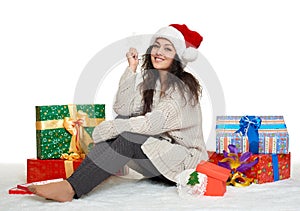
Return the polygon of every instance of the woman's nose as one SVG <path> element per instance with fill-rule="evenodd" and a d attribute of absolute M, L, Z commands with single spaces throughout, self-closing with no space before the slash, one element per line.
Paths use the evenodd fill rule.
<path fill-rule="evenodd" d="M 160 46 L 159 48 L 157 48 L 156 54 L 159 55 L 163 55 L 163 50 Z"/>

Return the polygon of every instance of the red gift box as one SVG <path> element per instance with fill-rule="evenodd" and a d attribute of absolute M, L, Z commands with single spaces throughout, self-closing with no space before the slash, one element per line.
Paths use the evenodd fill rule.
<path fill-rule="evenodd" d="M 203 161 L 202 161 L 196 166 L 196 171 L 201 173 L 207 175 L 207 184 L 206 191 L 204 195 L 209 196 L 223 196 L 226 191 L 226 182 L 230 174 L 230 170 L 219 166 L 209 162 Z"/>
<path fill-rule="evenodd" d="M 259 162 L 249 170 L 245 172 L 245 175 L 249 178 L 254 178 L 254 183 L 258 183 L 258 184 L 277 181 L 290 178 L 290 153 L 288 154 L 257 154 L 253 155 L 250 159 L 253 160 L 257 157 L 259 158 Z"/>
<path fill-rule="evenodd" d="M 27 159 L 27 183 L 35 182 L 40 181 L 56 179 L 61 178 L 65 179 L 69 177 L 73 172 L 75 170 L 78 168 L 82 161 L 83 160 L 75 160 L 73 161 L 57 159 L 48 159 L 44 160 L 40 159 Z"/>
<path fill-rule="evenodd" d="M 288 154 L 254 154 L 250 157 L 249 162 L 253 161 L 257 158 L 259 159 L 258 163 L 250 169 L 245 172 L 246 177 L 255 179 L 253 181 L 253 182 L 259 184 L 278 181 L 278 180 L 282 180 L 290 178 L 290 153 Z M 211 162 L 218 165 L 218 161 L 222 160 L 224 158 L 223 154 L 218 154 L 214 152 L 209 152 L 209 162 Z"/>
<path fill-rule="evenodd" d="M 27 183 L 49 180 L 61 178 L 65 179 L 67 178 L 78 168 L 82 161 L 82 159 L 78 160 L 68 161 L 70 160 L 54 159 L 48 159 L 44 160 L 40 159 L 27 159 Z M 119 176 L 123 176 L 127 174 L 128 174 L 128 166 L 127 168 L 126 166 L 121 169 L 114 175 Z"/>

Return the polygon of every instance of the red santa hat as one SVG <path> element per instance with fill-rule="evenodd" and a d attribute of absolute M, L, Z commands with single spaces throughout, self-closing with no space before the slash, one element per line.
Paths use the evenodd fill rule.
<path fill-rule="evenodd" d="M 152 44 L 154 43 L 157 38 L 164 38 L 169 40 L 174 46 L 179 57 L 182 61 L 185 64 L 189 62 L 195 61 L 197 59 L 198 53 L 197 49 L 200 45 L 203 39 L 203 38 L 198 32 L 190 30 L 185 24 L 179 25 L 181 24 L 170 24 L 169 26 L 165 27 L 162 28 L 157 31 L 152 38 L 151 43 Z"/>

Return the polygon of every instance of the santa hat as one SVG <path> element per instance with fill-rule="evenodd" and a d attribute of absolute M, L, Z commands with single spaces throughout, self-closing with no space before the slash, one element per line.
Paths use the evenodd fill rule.
<path fill-rule="evenodd" d="M 151 40 L 151 44 L 153 44 L 157 38 L 164 38 L 169 40 L 174 46 L 179 57 L 185 65 L 188 61 L 189 62 L 195 61 L 197 59 L 198 53 L 197 49 L 200 45 L 203 39 L 203 38 L 198 32 L 190 30 L 185 24 L 179 25 L 181 24 L 170 24 L 169 26 L 159 29 L 153 36 Z"/>

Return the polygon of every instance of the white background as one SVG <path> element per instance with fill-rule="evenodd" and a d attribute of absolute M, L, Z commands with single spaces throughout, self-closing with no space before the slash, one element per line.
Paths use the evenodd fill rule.
<path fill-rule="evenodd" d="M 290 136 L 290 150 L 292 154 L 292 161 L 300 160 L 298 135 L 299 127 L 299 79 L 296 75 L 300 69 L 299 59 L 300 39 L 299 25 L 300 15 L 297 1 L 266 1 L 257 0 L 247 1 L 231 0 L 221 1 L 163 1 L 159 0 L 145 1 L 73 1 L 16 1 L 12 0 L 0 3 L 0 88 L 1 92 L 0 115 L 1 147 L 0 162 L 10 162 L 25 163 L 27 158 L 36 157 L 35 132 L 35 105 L 69 104 L 73 102 L 75 87 L 82 71 L 91 58 L 109 44 L 133 35 L 153 33 L 161 27 L 174 23 L 186 24 L 192 29 L 201 33 L 204 38 L 199 50 L 210 63 L 221 82 L 225 96 L 227 115 L 284 115 Z M 106 103 L 107 118 L 111 118 L 111 105 L 118 80 L 119 72 L 112 71 L 99 87 L 98 93 L 93 103 Z M 208 94 L 205 92 L 202 100 L 204 132 L 206 139 L 212 125 L 211 107 Z"/>

